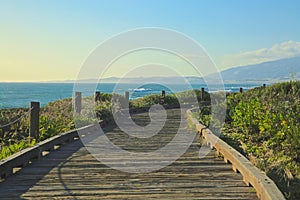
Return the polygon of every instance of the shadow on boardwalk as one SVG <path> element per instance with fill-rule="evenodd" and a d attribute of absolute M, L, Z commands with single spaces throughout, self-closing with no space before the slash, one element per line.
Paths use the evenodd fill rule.
<path fill-rule="evenodd" d="M 5 199 L 10 198 L 19 198 L 31 188 L 35 185 L 53 170 L 57 171 L 57 180 L 62 183 L 63 186 L 64 184 L 67 192 L 68 190 L 67 186 L 64 183 L 62 179 L 61 170 L 64 164 L 70 160 L 72 155 L 79 150 L 83 146 L 80 140 L 76 142 L 63 146 L 59 149 L 55 151 L 38 161 L 31 164 L 30 166 L 26 167 L 19 172 L 14 175 L 7 178 L 4 182 L 0 183 L 0 197 Z M 49 181 L 49 186 L 51 183 Z"/>
<path fill-rule="evenodd" d="M 230 165 L 225 163 L 220 159 L 216 158 L 213 151 L 204 158 L 199 159 L 199 150 L 200 146 L 196 140 L 195 140 L 184 154 L 172 164 L 156 171 L 142 174 L 128 173 L 112 169 L 100 162 L 87 152 L 80 140 L 66 145 L 48 155 L 41 160 L 30 165 L 0 184 L 0 198 L 5 199 L 257 199 L 256 195 L 252 188 L 247 186 L 243 183 L 241 175 L 233 172 Z M 115 144 L 121 146 L 128 151 L 133 150 L 138 152 L 143 150 L 143 141 L 139 139 L 135 139 L 127 136 L 117 127 L 108 127 L 106 134 Z M 175 110 L 168 110 L 168 115 L 169 119 L 162 130 L 158 135 L 151 137 L 152 142 L 148 143 L 148 148 L 152 146 L 154 150 L 164 145 L 174 137 L 174 128 L 178 122 Z M 149 123 L 149 118 L 147 113 L 134 114 L 136 124 L 143 125 Z M 112 158 L 111 162 L 120 162 L 121 158 Z M 186 130 L 187 134 L 192 133 Z"/>

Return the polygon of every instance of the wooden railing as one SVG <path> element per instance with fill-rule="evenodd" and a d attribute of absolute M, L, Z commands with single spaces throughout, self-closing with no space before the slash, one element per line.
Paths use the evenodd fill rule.
<path fill-rule="evenodd" d="M 35 161 L 40 159 L 44 156 L 59 148 L 59 146 L 66 144 L 79 139 L 78 132 L 76 131 L 80 130 L 89 131 L 93 131 L 95 128 L 95 124 L 93 124 L 81 128 L 76 130 L 74 130 L 58 135 L 52 137 L 36 144 L 35 146 L 27 148 L 16 153 L 11 156 L 6 158 L 2 160 L 0 160 L 0 176 L 2 180 L 15 173 L 16 170 L 24 167 L 30 164 Z M 104 122 L 102 120 L 99 124 L 103 126 Z"/>
<path fill-rule="evenodd" d="M 194 125 L 198 133 L 203 137 L 205 142 L 209 145 L 211 149 L 215 149 L 219 155 L 223 155 L 225 162 L 232 164 L 233 171 L 241 173 L 244 181 L 247 185 L 251 185 L 255 188 L 258 198 L 264 200 L 281 200 L 285 199 L 285 198 L 276 185 L 264 172 L 260 170 L 256 167 L 246 158 L 241 154 L 213 133 L 207 128 L 203 125 L 198 122 L 192 115 L 192 111 L 187 109 L 187 115 L 188 121 Z"/>

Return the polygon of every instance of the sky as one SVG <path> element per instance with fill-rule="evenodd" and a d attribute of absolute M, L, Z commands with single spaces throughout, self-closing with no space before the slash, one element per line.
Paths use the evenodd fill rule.
<path fill-rule="evenodd" d="M 156 27 L 174 30 L 184 34 L 196 41 L 204 48 L 219 70 L 223 70 L 232 67 L 262 62 L 300 55 L 300 28 L 299 24 L 300 14 L 300 1 L 293 0 L 281 1 L 266 1 L 254 0 L 250 1 L 234 0 L 223 1 L 219 0 L 89 0 L 25 0 L 0 0 L 0 82 L 26 82 L 64 80 L 75 80 L 83 64 L 90 54 L 100 44 L 113 36 L 129 30 L 146 27 Z M 106 74 L 107 77 L 118 76 L 118 71 L 126 70 L 117 67 Z M 148 74 L 146 68 L 144 74 Z"/>

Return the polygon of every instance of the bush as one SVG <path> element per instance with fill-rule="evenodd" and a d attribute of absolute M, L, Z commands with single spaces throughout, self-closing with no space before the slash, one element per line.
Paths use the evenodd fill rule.
<path fill-rule="evenodd" d="M 300 198 L 299 194 L 300 188 L 299 182 L 300 178 L 300 86 L 300 81 L 290 81 L 273 85 L 267 88 L 261 87 L 256 88 L 244 93 L 229 94 L 227 100 L 226 125 L 223 129 L 223 136 L 234 143 L 239 142 L 240 144 L 239 150 L 243 150 L 248 156 L 254 156 L 256 159 L 256 165 L 266 172 L 272 177 L 277 177 L 275 181 L 288 198 L 293 199 Z M 199 121 L 207 125 L 212 122 L 207 122 L 210 115 L 209 111 L 209 107 L 205 108 L 201 108 L 198 115 Z"/>
<path fill-rule="evenodd" d="M 32 142 L 27 142 L 24 140 L 21 141 L 17 143 L 9 144 L 5 146 L 2 147 L 0 153 L 0 160 L 1 160 L 18 152 L 28 147 L 34 146 L 36 142 L 34 139 Z"/>

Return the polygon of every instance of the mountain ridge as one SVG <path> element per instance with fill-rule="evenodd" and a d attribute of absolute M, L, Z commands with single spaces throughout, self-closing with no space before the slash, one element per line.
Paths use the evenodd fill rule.
<path fill-rule="evenodd" d="M 222 75 L 224 81 L 258 81 L 262 80 L 270 82 L 274 82 L 283 81 L 294 79 L 300 79 L 300 55 L 295 57 L 287 58 L 271 61 L 261 63 L 235 67 L 224 70 L 221 73 L 221 77 Z"/>
<path fill-rule="evenodd" d="M 287 58 L 255 64 L 234 67 L 221 71 L 220 74 L 225 84 L 226 83 L 234 83 L 257 82 L 271 83 L 278 82 L 287 81 L 293 79 L 300 80 L 300 55 L 295 57 Z M 116 83 L 120 81 L 120 79 L 122 83 L 147 83 L 152 82 L 174 84 L 178 83 L 182 83 L 183 77 L 180 76 L 166 77 L 159 76 L 155 77 L 140 77 L 133 77 L 123 78 L 113 77 L 105 78 L 101 79 L 100 83 Z M 204 77 L 190 76 L 184 76 L 185 80 L 192 84 L 203 84 L 207 81 L 214 81 L 214 76 L 219 74 L 211 74 Z M 72 83 L 76 82 L 81 83 L 96 83 L 100 80 L 94 79 L 86 79 L 82 80 L 52 81 L 49 82 L 68 83 Z"/>

